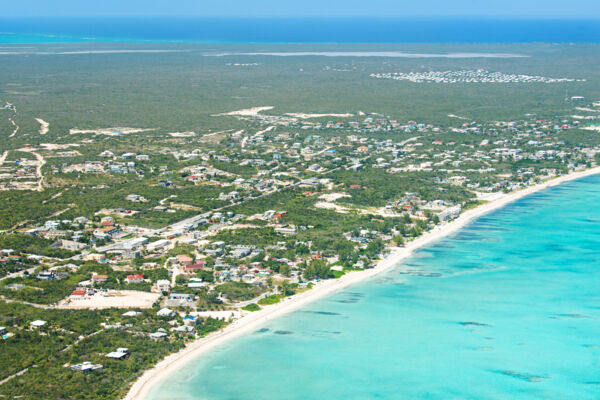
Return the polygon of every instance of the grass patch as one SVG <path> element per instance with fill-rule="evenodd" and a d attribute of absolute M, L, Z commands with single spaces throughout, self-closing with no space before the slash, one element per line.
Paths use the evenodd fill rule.
<path fill-rule="evenodd" d="M 271 295 L 259 300 L 258 303 L 260 305 L 270 305 L 275 304 L 281 301 L 282 297 L 283 299 L 285 297 L 281 295 Z"/>
<path fill-rule="evenodd" d="M 333 275 L 335 279 L 341 278 L 345 273 L 344 271 L 332 270 Z"/>

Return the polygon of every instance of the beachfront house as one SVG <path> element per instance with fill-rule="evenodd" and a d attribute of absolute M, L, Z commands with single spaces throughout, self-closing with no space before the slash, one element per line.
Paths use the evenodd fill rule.
<path fill-rule="evenodd" d="M 168 335 L 164 332 L 159 331 L 157 332 L 151 333 L 149 336 L 154 339 L 156 340 L 160 339 L 164 339 L 168 337 Z"/>
<path fill-rule="evenodd" d="M 104 365 L 98 364 L 93 364 L 87 361 L 80 364 L 78 364 L 70 366 L 71 369 L 75 371 L 79 371 L 84 373 L 88 373 L 93 371 L 102 369 Z"/>
<path fill-rule="evenodd" d="M 129 350 L 126 348 L 119 348 L 115 351 L 111 352 L 106 355 L 106 357 L 118 360 L 121 360 L 126 358 L 130 356 Z"/>

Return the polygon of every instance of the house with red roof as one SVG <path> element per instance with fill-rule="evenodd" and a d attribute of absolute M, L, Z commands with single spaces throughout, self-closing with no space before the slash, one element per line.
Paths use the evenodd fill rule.
<path fill-rule="evenodd" d="M 206 261 L 202 260 L 201 260 L 196 263 L 192 264 L 188 264 L 184 267 L 184 271 L 189 274 L 194 274 L 199 271 L 203 270 L 206 266 Z"/>
<path fill-rule="evenodd" d="M 143 279 L 143 275 L 139 274 L 134 274 L 130 275 L 127 275 L 126 280 L 126 281 L 128 284 L 133 283 L 138 283 L 143 282 L 144 278 Z"/>
<path fill-rule="evenodd" d="M 106 275 L 93 275 L 91 279 L 93 281 L 91 282 L 97 283 L 106 282 L 108 278 L 108 276 Z"/>
<path fill-rule="evenodd" d="M 76 299 L 81 299 L 85 297 L 87 293 L 87 290 L 83 289 L 76 289 L 71 293 L 70 298 L 75 300 Z"/>

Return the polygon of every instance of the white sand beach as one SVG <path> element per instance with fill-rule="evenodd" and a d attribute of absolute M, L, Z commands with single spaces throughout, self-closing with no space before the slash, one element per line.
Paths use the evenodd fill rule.
<path fill-rule="evenodd" d="M 267 306 L 256 312 L 247 314 L 222 330 L 190 344 L 180 351 L 167 357 L 153 368 L 145 372 L 132 386 L 125 400 L 142 400 L 147 396 L 152 387 L 169 375 L 175 372 L 187 363 L 227 341 L 242 334 L 256 330 L 260 325 L 334 292 L 374 276 L 392 268 L 411 255 L 416 249 L 441 239 L 466 225 L 474 219 L 521 198 L 547 188 L 572 180 L 595 174 L 600 174 L 600 166 L 588 170 L 576 172 L 518 191 L 502 195 L 476 208 L 468 210 L 454 220 L 438 227 L 400 248 L 394 248 L 388 256 L 380 261 L 375 268 L 359 272 L 348 273 L 339 279 L 321 281 L 312 289 L 284 300 L 280 303 L 271 306 Z"/>

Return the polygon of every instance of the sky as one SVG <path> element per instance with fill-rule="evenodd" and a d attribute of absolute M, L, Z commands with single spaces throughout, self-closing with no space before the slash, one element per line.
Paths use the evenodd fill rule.
<path fill-rule="evenodd" d="M 359 16 L 378 17 L 476 17 L 525 18 L 577 18 L 600 19 L 600 0 L 18 0 L 2 8 L 1 17 L 24 17 L 117 16 L 173 16 L 206 17 L 353 17 Z"/>

